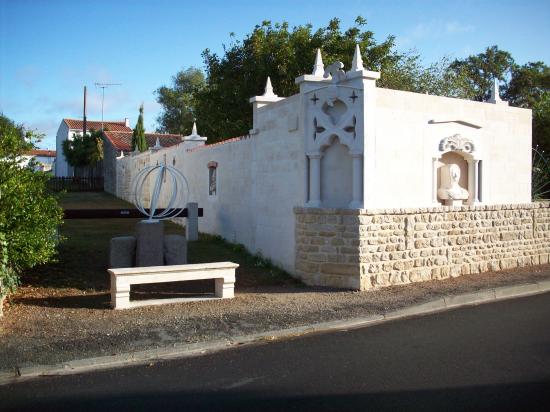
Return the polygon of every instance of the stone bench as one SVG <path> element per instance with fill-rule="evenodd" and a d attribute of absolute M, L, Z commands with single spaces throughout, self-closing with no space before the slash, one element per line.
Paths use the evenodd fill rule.
<path fill-rule="evenodd" d="M 216 262 L 212 263 L 141 267 L 117 268 L 108 269 L 111 282 L 111 306 L 115 309 L 121 309 L 178 302 L 194 301 L 229 298 L 234 298 L 235 269 L 240 265 L 230 262 Z M 139 301 L 130 301 L 130 286 L 136 284 L 164 283 L 169 282 L 199 280 L 215 279 L 215 297 L 210 297 L 163 299 L 155 299 Z"/>

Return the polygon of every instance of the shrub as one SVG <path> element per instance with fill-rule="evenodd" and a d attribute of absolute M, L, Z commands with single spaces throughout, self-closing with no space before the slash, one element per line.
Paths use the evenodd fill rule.
<path fill-rule="evenodd" d="M 14 291 L 23 270 L 48 262 L 55 256 L 57 240 L 57 227 L 62 221 L 62 212 L 54 195 L 49 192 L 46 185 L 49 178 L 48 174 L 21 165 L 22 154 L 33 147 L 35 142 L 42 137 L 34 132 L 25 130 L 0 113 L 0 298 Z"/>

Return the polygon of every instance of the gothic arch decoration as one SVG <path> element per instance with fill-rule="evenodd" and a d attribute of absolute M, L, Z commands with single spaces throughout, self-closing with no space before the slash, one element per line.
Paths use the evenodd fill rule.
<path fill-rule="evenodd" d="M 363 123 L 364 115 L 364 92 L 362 88 L 349 85 L 341 62 L 336 62 L 325 69 L 325 78 L 330 78 L 330 82 L 319 83 L 319 87 L 306 91 L 304 100 L 306 115 L 305 123 L 306 153 L 309 160 L 309 182 L 308 205 L 314 207 L 322 206 L 321 196 L 322 176 L 321 170 L 323 160 L 326 150 L 336 142 L 347 147 L 352 165 L 352 181 L 353 199 L 348 208 L 360 208 L 363 204 L 363 153 L 364 141 L 363 137 L 364 129 Z"/>
<path fill-rule="evenodd" d="M 308 148 L 308 152 L 320 151 L 322 147 L 330 145 L 331 140 L 334 136 L 338 137 L 339 141 L 349 147 L 352 152 L 362 152 L 362 144 L 357 137 L 361 134 L 362 126 L 360 122 L 362 111 L 361 96 L 362 90 L 342 85 L 331 85 L 314 91 L 308 101 L 308 125 L 311 129 L 311 133 L 306 134 L 309 136 L 307 144 Z"/>

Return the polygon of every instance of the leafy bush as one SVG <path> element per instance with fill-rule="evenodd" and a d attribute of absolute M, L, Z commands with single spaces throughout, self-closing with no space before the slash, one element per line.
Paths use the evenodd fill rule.
<path fill-rule="evenodd" d="M 0 298 L 15 290 L 20 273 L 24 270 L 51 260 L 55 255 L 57 240 L 57 227 L 62 221 L 62 212 L 55 197 L 48 191 L 46 186 L 49 176 L 45 173 L 22 167 L 22 154 L 33 147 L 35 142 L 42 137 L 31 131 L 24 130 L 22 126 L 16 125 L 9 119 L 0 113 L 0 287 Z"/>

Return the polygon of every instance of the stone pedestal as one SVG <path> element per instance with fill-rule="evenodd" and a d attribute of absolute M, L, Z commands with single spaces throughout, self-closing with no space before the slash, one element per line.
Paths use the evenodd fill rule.
<path fill-rule="evenodd" d="M 187 241 L 193 241 L 198 240 L 198 203 L 191 202 L 186 205 L 188 213 L 186 225 L 186 235 Z"/>
<path fill-rule="evenodd" d="M 164 235 L 164 260 L 166 265 L 181 265 L 187 263 L 187 242 L 185 237 L 180 235 Z"/>
<path fill-rule="evenodd" d="M 136 226 L 136 236 L 137 240 L 136 255 L 136 267 L 153 266 L 160 266 L 164 265 L 164 226 L 162 221 L 152 221 L 142 220 Z"/>
<path fill-rule="evenodd" d="M 135 266 L 136 240 L 135 236 L 124 236 L 120 237 L 111 238 L 110 245 L 109 268 L 126 268 Z"/>
<path fill-rule="evenodd" d="M 444 200 L 444 205 L 447 206 L 462 206 L 463 204 L 463 200 L 447 199 Z"/>

